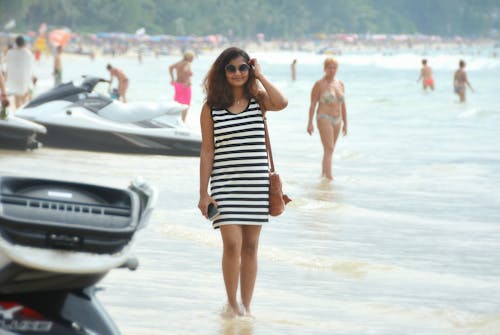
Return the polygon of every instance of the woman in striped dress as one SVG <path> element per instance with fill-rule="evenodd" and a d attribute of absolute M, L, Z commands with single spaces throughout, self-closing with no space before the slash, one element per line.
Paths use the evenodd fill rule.
<path fill-rule="evenodd" d="M 251 59 L 245 51 L 233 46 L 223 51 L 214 62 L 204 81 L 206 101 L 202 108 L 200 119 L 202 135 L 202 145 L 200 157 L 200 197 L 198 206 L 202 214 L 207 218 L 208 204 L 214 204 L 220 213 L 213 221 L 213 228 L 220 228 L 223 244 L 222 268 L 228 303 L 228 308 L 232 316 L 251 315 L 250 306 L 256 279 L 258 242 L 262 224 L 268 222 L 268 199 L 269 175 L 262 110 L 276 111 L 284 109 L 288 104 L 287 100 L 275 86 L 268 81 L 256 59 Z M 237 301 L 238 284 L 240 283 L 241 309 Z M 210 195 L 207 189 L 210 181 Z"/>

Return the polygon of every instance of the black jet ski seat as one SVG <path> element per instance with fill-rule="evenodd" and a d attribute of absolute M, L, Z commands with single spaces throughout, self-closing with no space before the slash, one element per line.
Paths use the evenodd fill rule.
<path fill-rule="evenodd" d="M 14 177 L 0 177 L 0 237 L 11 244 L 49 249 L 61 249 L 99 254 L 120 252 L 130 241 L 136 230 L 140 220 L 140 202 L 136 193 L 128 189 L 119 189 L 79 183 L 32 178 Z"/>

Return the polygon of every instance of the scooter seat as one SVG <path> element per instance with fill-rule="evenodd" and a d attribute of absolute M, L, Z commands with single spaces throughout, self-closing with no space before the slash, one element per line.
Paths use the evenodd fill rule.
<path fill-rule="evenodd" d="M 0 235 L 11 244 L 15 244 L 48 249 L 60 249 L 96 253 L 115 253 L 123 249 L 130 241 L 137 228 L 139 217 L 137 196 L 131 191 L 77 183 L 30 178 L 8 177 L 0 177 Z"/>

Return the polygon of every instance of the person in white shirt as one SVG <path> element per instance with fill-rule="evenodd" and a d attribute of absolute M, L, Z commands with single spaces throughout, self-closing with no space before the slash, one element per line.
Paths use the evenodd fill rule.
<path fill-rule="evenodd" d="M 6 58 L 6 84 L 8 92 L 14 95 L 15 101 L 15 106 L 16 110 L 26 102 L 32 81 L 33 75 L 33 56 L 30 50 L 25 47 L 25 41 L 22 36 L 18 36 L 15 41 L 16 43 L 16 47 L 8 50 Z"/>

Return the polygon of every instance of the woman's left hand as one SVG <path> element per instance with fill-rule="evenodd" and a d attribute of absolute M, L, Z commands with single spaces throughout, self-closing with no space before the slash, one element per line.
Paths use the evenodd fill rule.
<path fill-rule="evenodd" d="M 260 79 L 262 75 L 262 71 L 261 67 L 256 58 L 252 58 L 248 63 L 253 68 L 255 77 L 260 80 Z"/>

